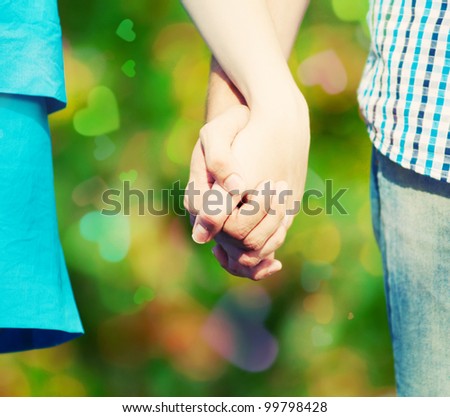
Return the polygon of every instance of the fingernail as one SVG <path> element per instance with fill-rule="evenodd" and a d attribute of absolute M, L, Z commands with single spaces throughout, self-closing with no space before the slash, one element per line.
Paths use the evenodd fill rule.
<path fill-rule="evenodd" d="M 282 268 L 282 266 L 281 262 L 277 261 L 275 261 L 268 269 L 267 273 L 269 274 L 267 275 L 271 275 L 281 270 Z"/>
<path fill-rule="evenodd" d="M 244 189 L 244 182 L 242 178 L 237 174 L 232 174 L 225 180 L 224 184 L 224 187 L 227 192 L 234 194 L 240 194 Z"/>
<path fill-rule="evenodd" d="M 192 235 L 192 239 L 198 244 L 202 244 L 206 243 L 209 239 L 210 235 L 209 231 L 200 223 L 197 223 L 194 227 Z"/>

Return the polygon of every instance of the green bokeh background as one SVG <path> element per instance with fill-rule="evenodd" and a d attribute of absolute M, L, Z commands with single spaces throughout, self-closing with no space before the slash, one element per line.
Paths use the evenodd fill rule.
<path fill-rule="evenodd" d="M 198 247 L 191 240 L 188 219 L 171 214 L 163 217 L 137 215 L 137 204 L 133 204 L 131 216 L 100 217 L 102 190 L 121 186 L 124 180 L 132 181 L 134 188 L 161 190 L 178 181 L 187 183 L 190 154 L 202 124 L 210 54 L 177 0 L 127 1 L 59 1 L 63 29 L 69 108 L 51 117 L 54 146 L 55 181 L 61 238 L 86 334 L 73 342 L 53 349 L 0 356 L 0 395 L 183 396 L 277 396 L 392 395 L 394 391 L 393 366 L 385 308 L 381 263 L 371 229 L 368 182 L 371 147 L 357 109 L 356 93 L 369 43 L 365 19 L 367 0 L 330 0 L 312 1 L 289 64 L 311 108 L 312 140 L 307 188 L 325 189 L 324 180 L 333 178 L 333 188 L 348 188 L 341 201 L 349 213 L 313 216 L 299 215 L 278 255 L 285 267 L 276 277 L 258 284 L 230 276 L 217 265 L 208 246 Z M 93 113 L 94 126 L 112 126 L 119 121 L 119 128 L 106 134 L 89 136 L 73 123 L 100 85 L 104 93 Z M 136 38 L 130 42 L 117 35 L 116 30 L 124 19 L 131 19 Z M 232 314 L 250 319 L 248 326 L 266 327 L 265 337 L 255 339 Z M 216 351 L 214 340 L 227 345 L 227 353 Z M 270 360 L 266 347 L 277 345 Z M 251 357 L 261 369 L 251 369 Z M 157 204 L 164 204 L 156 192 Z"/>

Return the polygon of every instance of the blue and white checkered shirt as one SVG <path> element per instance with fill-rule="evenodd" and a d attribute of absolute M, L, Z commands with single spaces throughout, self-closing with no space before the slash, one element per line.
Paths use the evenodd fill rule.
<path fill-rule="evenodd" d="M 372 0 L 368 18 L 372 41 L 369 55 L 361 84 L 358 91 L 358 98 L 362 114 L 366 121 L 371 139 L 377 149 L 389 158 L 404 167 L 439 180 L 450 182 L 450 83 L 449 79 L 450 67 L 450 13 L 448 0 Z"/>

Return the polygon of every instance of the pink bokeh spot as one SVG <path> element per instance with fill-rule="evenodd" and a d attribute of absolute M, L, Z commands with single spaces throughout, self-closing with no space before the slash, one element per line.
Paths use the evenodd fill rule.
<path fill-rule="evenodd" d="M 202 334 L 208 344 L 222 357 L 237 367 L 250 372 L 260 372 L 270 367 L 276 359 L 278 352 L 278 342 L 264 326 L 264 321 L 270 308 L 271 300 L 263 289 L 256 287 L 241 287 L 228 293 L 219 301 L 206 322 Z"/>
<path fill-rule="evenodd" d="M 346 89 L 348 80 L 347 73 L 343 64 L 339 57 L 334 50 L 327 50 L 316 54 L 306 59 L 299 65 L 298 72 L 299 78 L 304 85 L 309 86 L 320 85 L 325 92 L 331 95 L 335 95 L 341 93 Z"/>

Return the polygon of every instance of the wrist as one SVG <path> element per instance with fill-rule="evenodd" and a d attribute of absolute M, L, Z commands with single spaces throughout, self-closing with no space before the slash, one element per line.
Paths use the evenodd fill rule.
<path fill-rule="evenodd" d="M 269 105 L 273 102 L 283 99 L 288 99 L 295 94 L 292 93 L 298 89 L 286 61 L 259 66 L 258 70 L 253 72 L 238 84 L 236 84 L 244 97 L 250 108 L 256 108 L 262 106 Z"/>
<path fill-rule="evenodd" d="M 206 121 L 210 121 L 230 108 L 236 105 L 246 105 L 245 99 L 218 63 L 214 57 L 211 59 L 211 66 L 208 90 L 208 96 L 206 106 Z"/>
<path fill-rule="evenodd" d="M 308 108 L 306 101 L 291 75 L 284 80 L 280 80 L 276 83 L 272 83 L 264 88 L 262 88 L 251 97 L 249 107 L 252 113 L 264 115 L 271 118 L 286 117 L 290 114 L 296 115 L 300 112 L 304 113 Z"/>

